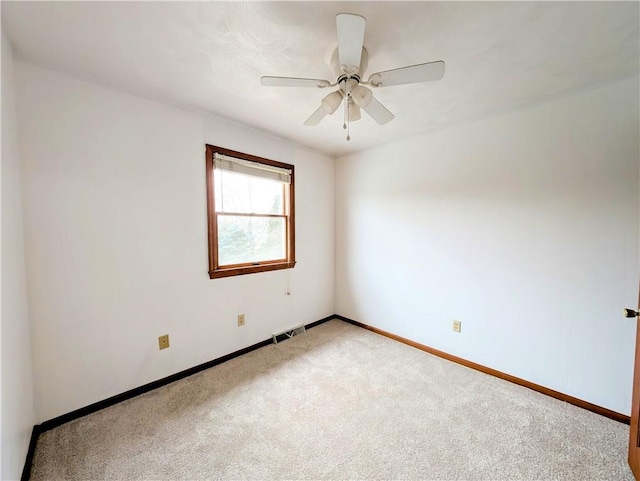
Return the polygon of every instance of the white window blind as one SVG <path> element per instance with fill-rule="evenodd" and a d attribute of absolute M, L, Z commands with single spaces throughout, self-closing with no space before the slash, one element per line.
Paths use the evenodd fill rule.
<path fill-rule="evenodd" d="M 236 158 L 217 153 L 214 153 L 214 168 L 243 174 L 246 175 L 280 181 L 287 184 L 291 184 L 291 170 Z"/>

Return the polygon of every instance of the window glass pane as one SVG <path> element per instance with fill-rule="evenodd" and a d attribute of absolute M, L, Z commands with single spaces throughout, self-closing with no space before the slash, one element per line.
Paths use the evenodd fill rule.
<path fill-rule="evenodd" d="M 216 198 L 216 212 L 271 214 L 284 214 L 284 191 L 282 182 L 220 170 L 215 170 L 214 175 Z"/>
<path fill-rule="evenodd" d="M 235 216 L 229 215 L 219 215 L 218 220 L 218 261 L 220 266 L 236 264 L 277 260 L 282 260 L 286 258 L 286 226 L 284 218 Z"/>

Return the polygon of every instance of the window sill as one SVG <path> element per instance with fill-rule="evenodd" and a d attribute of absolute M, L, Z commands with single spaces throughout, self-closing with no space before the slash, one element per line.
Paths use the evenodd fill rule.
<path fill-rule="evenodd" d="M 235 276 L 256 273 L 276 270 L 293 268 L 295 266 L 295 262 L 283 262 L 275 264 L 264 264 L 240 267 L 224 268 L 211 271 L 209 271 L 209 275 L 210 279 Z"/>

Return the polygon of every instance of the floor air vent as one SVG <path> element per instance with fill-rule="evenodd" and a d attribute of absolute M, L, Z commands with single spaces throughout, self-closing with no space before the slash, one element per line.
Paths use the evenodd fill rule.
<path fill-rule="evenodd" d="M 306 330 L 304 325 L 300 325 L 277 333 L 273 333 L 273 343 L 276 344 L 281 341 L 285 340 L 297 335 L 303 334 Z"/>

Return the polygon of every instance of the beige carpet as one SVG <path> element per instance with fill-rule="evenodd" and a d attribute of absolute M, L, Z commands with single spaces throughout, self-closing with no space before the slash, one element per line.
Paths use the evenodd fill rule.
<path fill-rule="evenodd" d="M 312 329 L 305 334 L 279 344 L 268 346 L 183 380 L 43 433 L 38 442 L 32 474 L 32 480 L 161 479 L 165 480 L 246 479 L 378 479 L 474 480 L 541 479 L 576 480 L 633 480 L 626 462 L 628 426 L 498 379 L 443 360 L 336 319 Z"/>

